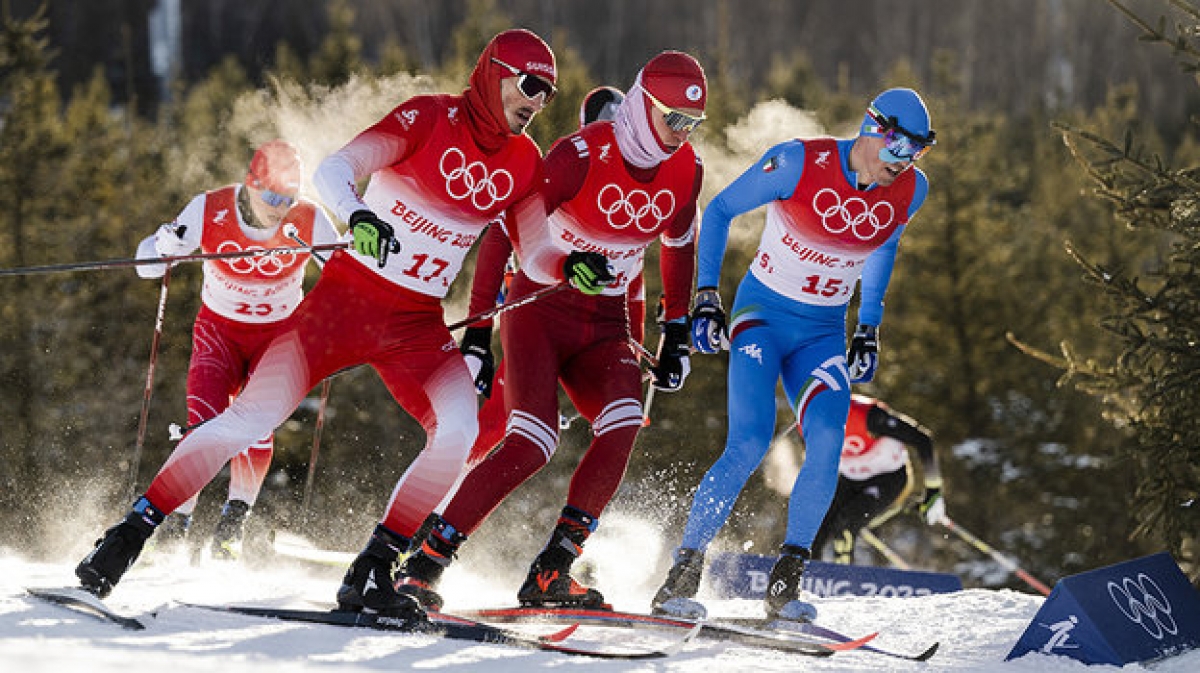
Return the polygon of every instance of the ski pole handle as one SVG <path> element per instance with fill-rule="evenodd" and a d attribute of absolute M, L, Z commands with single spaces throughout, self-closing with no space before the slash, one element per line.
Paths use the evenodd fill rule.
<path fill-rule="evenodd" d="M 298 228 L 292 223 L 288 223 L 283 226 L 283 231 L 286 236 L 302 246 L 312 250 L 312 246 L 302 238 L 299 234 Z M 317 262 L 319 267 L 323 267 L 327 260 L 326 258 L 315 251 L 311 251 L 312 256 Z"/>

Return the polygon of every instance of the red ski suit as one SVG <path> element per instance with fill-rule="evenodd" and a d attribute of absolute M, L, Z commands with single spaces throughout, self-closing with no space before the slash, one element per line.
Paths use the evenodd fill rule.
<path fill-rule="evenodd" d="M 658 237 L 662 242 L 661 266 L 666 320 L 686 316 L 694 268 L 694 220 L 703 171 L 691 146 L 686 143 L 662 164 L 641 171 L 622 160 L 610 122 L 596 122 L 557 142 L 545 159 L 545 218 L 507 220 L 507 235 L 497 227 L 485 234 L 480 260 L 494 260 L 487 268 L 478 266 L 472 290 L 471 313 L 492 306 L 503 278 L 503 261 L 514 244 L 521 264 L 508 296 L 514 299 L 563 280 L 562 263 L 572 250 L 598 251 L 608 258 L 617 280 L 596 297 L 571 290 L 551 295 L 501 315 L 501 336 L 506 364 L 505 402 L 509 412 L 505 442 L 467 475 L 442 517 L 461 533 L 470 535 L 506 496 L 548 462 L 559 441 L 557 386 L 560 382 L 579 413 L 591 423 L 594 437 L 571 482 L 566 504 L 598 517 L 619 487 L 641 422 L 641 370 L 632 348 L 626 293 L 631 280 L 640 274 L 646 248 Z"/>

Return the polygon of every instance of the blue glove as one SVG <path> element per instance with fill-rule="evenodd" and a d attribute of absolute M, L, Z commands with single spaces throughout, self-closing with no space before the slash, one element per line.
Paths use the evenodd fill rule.
<path fill-rule="evenodd" d="M 563 270 L 564 277 L 577 289 L 584 294 L 592 296 L 600 294 L 606 285 L 616 280 L 608 268 L 608 261 L 601 253 L 580 251 L 576 250 L 568 254 L 564 263 Z"/>
<path fill-rule="evenodd" d="M 873 379 L 878 362 L 878 347 L 877 328 L 872 325 L 859 324 L 855 331 L 847 355 L 847 362 L 851 383 L 867 383 Z"/>
<path fill-rule="evenodd" d="M 691 337 L 692 344 L 696 351 L 705 354 L 715 354 L 730 347 L 726 327 L 726 316 L 723 310 L 719 293 L 715 288 L 707 287 L 698 289 L 693 302 Z"/>
<path fill-rule="evenodd" d="M 486 398 L 490 397 L 495 370 L 495 363 L 491 348 L 491 341 L 492 329 L 488 327 L 468 327 L 465 332 L 460 345 L 460 351 L 463 355 L 469 370 L 474 379 L 477 391 Z"/>
<path fill-rule="evenodd" d="M 381 269 L 385 266 L 390 253 L 398 253 L 401 248 L 400 244 L 395 238 L 394 229 L 387 223 L 380 219 L 372 212 L 368 210 L 357 210 L 350 216 L 349 224 L 353 234 L 353 248 L 360 254 L 376 258 Z"/>
<path fill-rule="evenodd" d="M 689 346 L 689 329 L 685 319 L 681 322 L 668 322 L 663 325 L 657 357 L 658 365 L 650 369 L 653 379 L 652 384 L 656 389 L 668 392 L 673 392 L 681 389 L 690 371 Z"/>

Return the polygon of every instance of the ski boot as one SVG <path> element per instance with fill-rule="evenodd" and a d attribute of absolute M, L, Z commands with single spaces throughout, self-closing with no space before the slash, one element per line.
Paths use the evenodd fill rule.
<path fill-rule="evenodd" d="M 211 547 L 211 555 L 213 559 L 230 561 L 238 559 L 242 550 L 242 541 L 245 525 L 251 506 L 246 502 L 234 499 L 229 501 L 223 506 L 220 517 L 214 529 Z"/>
<path fill-rule="evenodd" d="M 801 581 L 805 566 L 811 555 L 810 550 L 794 545 L 782 545 L 781 554 L 770 572 L 765 600 L 766 611 L 768 618 L 802 622 L 812 622 L 818 614 L 814 605 L 800 599 Z"/>
<path fill-rule="evenodd" d="M 596 525 L 596 519 L 568 505 L 564 510 L 546 547 L 532 564 L 528 576 L 518 592 L 518 600 L 521 606 L 540 607 L 578 607 L 598 609 L 607 608 L 601 593 L 581 585 L 570 576 L 570 566 L 582 552 L 582 546 Z"/>
<path fill-rule="evenodd" d="M 701 620 L 707 617 L 707 609 L 694 598 L 698 591 L 704 567 L 704 554 L 701 550 L 681 548 L 675 553 L 675 563 L 669 571 L 667 578 L 652 600 L 652 613 L 666 615 L 680 618 Z"/>
<path fill-rule="evenodd" d="M 416 630 L 424 627 L 429 622 L 426 614 L 412 597 L 399 594 L 394 589 L 392 570 L 400 551 L 408 547 L 409 541 L 378 524 L 367 545 L 350 566 L 337 593 L 338 611 L 374 613 L 402 621 L 405 626 Z"/>
<path fill-rule="evenodd" d="M 438 516 L 432 514 L 433 520 L 419 549 L 413 552 L 405 561 L 398 575 L 395 586 L 397 593 L 411 597 L 427 610 L 439 611 L 444 604 L 443 597 L 435 590 L 445 569 L 455 558 L 458 547 L 466 540 L 466 536 Z"/>
<path fill-rule="evenodd" d="M 151 536 L 158 525 L 163 522 L 165 515 L 142 497 L 135 504 L 133 508 L 122 521 L 107 530 L 102 538 L 96 541 L 94 548 L 74 570 L 83 588 L 101 598 L 106 597 L 139 555 L 147 539 Z"/>

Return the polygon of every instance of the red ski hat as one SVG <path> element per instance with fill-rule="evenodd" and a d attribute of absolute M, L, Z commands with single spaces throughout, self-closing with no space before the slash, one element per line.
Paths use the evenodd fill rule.
<path fill-rule="evenodd" d="M 525 29 L 515 29 L 500 33 L 493 40 L 487 52 L 489 57 L 499 60 L 521 71 L 538 76 L 554 84 L 557 76 L 555 58 L 549 46 L 537 35 Z M 510 72 L 501 72 L 500 77 L 512 76 Z"/>
<path fill-rule="evenodd" d="M 665 51 L 652 58 L 641 71 L 641 86 L 665 106 L 678 109 L 705 109 L 707 84 L 703 69 L 693 57 L 685 53 L 676 51 Z"/>
<path fill-rule="evenodd" d="M 253 157 L 244 182 L 249 187 L 268 190 L 282 195 L 293 196 L 301 189 L 302 169 L 298 151 L 289 143 L 276 139 L 268 142 L 259 147 Z"/>

